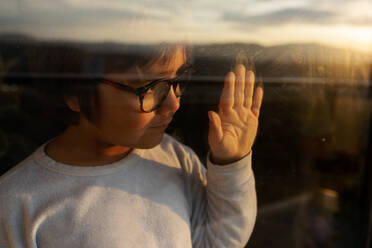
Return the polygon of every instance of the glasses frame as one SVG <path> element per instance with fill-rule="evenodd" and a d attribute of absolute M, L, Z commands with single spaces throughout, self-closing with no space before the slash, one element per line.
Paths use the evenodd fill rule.
<path fill-rule="evenodd" d="M 159 78 L 151 81 L 145 85 L 140 87 L 135 88 L 127 85 L 121 82 L 112 80 L 102 77 L 98 79 L 100 83 L 108 84 L 120 90 L 125 90 L 123 91 L 131 92 L 137 95 L 139 99 L 140 109 L 142 112 L 149 113 L 154 111 L 159 108 L 164 101 L 168 95 L 171 87 L 173 87 L 175 94 L 177 85 L 178 86 L 180 78 L 187 72 L 194 72 L 190 64 L 185 64 L 178 70 L 176 76 L 172 78 Z M 159 82 L 167 82 L 168 86 L 168 91 L 156 106 L 154 106 L 150 111 L 145 111 L 143 107 L 143 100 L 145 96 L 147 91 L 152 87 L 156 86 Z M 177 98 L 182 95 L 176 95 Z"/>

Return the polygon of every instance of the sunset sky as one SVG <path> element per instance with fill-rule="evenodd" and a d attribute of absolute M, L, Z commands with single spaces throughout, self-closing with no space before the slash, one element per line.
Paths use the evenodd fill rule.
<path fill-rule="evenodd" d="M 257 43 L 263 45 L 271 45 L 291 43 L 305 43 L 315 42 L 340 47 L 357 49 L 372 52 L 372 0 L 366 0 L 228 0 L 162 0 L 158 1 L 142 0 L 31 0 L 0 0 L 0 32 L 22 32 L 37 37 L 52 39 L 63 39 L 87 41 L 105 41 L 147 43 L 163 41 L 186 41 L 194 43 L 213 43 L 234 42 Z"/>

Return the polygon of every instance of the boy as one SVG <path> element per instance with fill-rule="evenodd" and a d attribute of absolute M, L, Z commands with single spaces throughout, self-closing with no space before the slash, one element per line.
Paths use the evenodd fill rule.
<path fill-rule="evenodd" d="M 259 86 L 253 94 L 254 75 L 238 64 L 233 71 L 227 74 L 219 105 L 219 113 L 209 111 L 210 128 L 209 133 L 210 152 L 207 163 L 207 174 L 194 152 L 164 133 L 174 114 L 178 110 L 183 87 L 182 76 L 186 69 L 187 52 L 183 45 L 169 45 L 155 50 L 152 55 L 134 59 L 129 66 L 108 65 L 104 76 L 83 86 L 67 82 L 60 89 L 65 102 L 76 118 L 76 122 L 69 125 L 63 133 L 40 147 L 37 151 L 6 174 L 0 180 L 0 247 L 201 247 L 243 247 L 249 239 L 254 225 L 256 213 L 256 198 L 253 174 L 251 168 L 251 149 L 256 135 L 263 92 Z M 89 88 L 85 95 L 80 90 L 85 87 Z"/>

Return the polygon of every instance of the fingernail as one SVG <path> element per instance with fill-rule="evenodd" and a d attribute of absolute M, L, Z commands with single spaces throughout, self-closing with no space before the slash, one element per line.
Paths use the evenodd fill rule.
<path fill-rule="evenodd" d="M 209 110 L 208 114 L 209 120 L 211 123 L 213 121 L 213 117 L 211 112 Z"/>
<path fill-rule="evenodd" d="M 255 79 L 255 76 L 253 71 L 249 71 L 249 80 L 252 81 Z"/>
<path fill-rule="evenodd" d="M 262 81 L 263 80 L 259 80 L 257 84 L 257 88 L 258 87 L 262 88 L 262 91 L 264 89 L 264 85 Z"/>

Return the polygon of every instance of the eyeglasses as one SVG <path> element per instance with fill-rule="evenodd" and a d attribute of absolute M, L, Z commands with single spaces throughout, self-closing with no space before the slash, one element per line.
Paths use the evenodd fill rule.
<path fill-rule="evenodd" d="M 159 108 L 164 101 L 168 95 L 171 87 L 172 86 L 176 96 L 179 98 L 184 92 L 186 87 L 189 80 L 190 73 L 193 71 L 190 65 L 186 64 L 179 69 L 175 77 L 170 79 L 162 78 L 150 81 L 149 83 L 141 87 L 135 88 L 126 85 L 121 82 L 114 81 L 104 78 L 98 78 L 99 82 L 107 84 L 119 89 L 122 90 L 134 93 L 139 97 L 139 102 L 141 111 L 149 113 Z"/>

